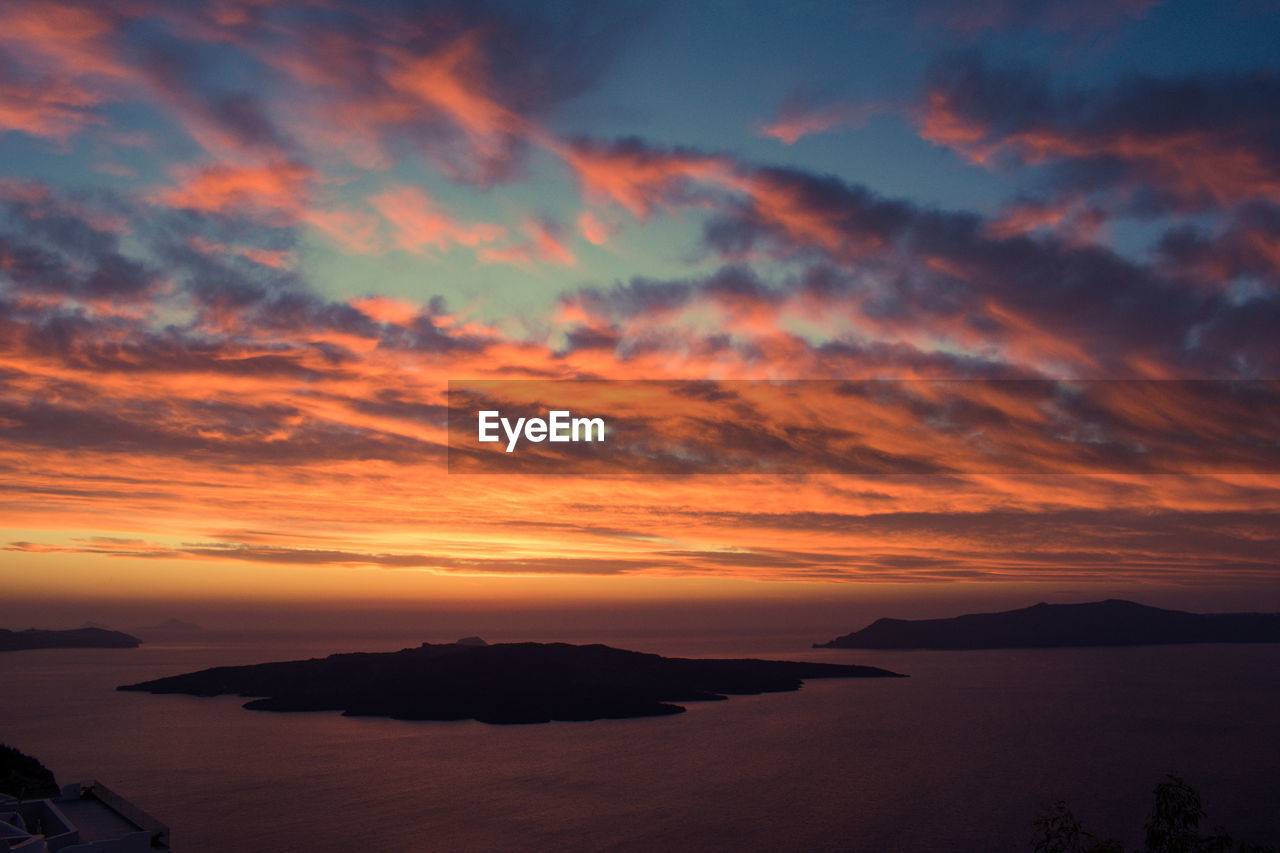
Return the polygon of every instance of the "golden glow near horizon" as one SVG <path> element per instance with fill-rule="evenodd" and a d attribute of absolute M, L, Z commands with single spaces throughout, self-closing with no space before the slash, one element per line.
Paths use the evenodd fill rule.
<path fill-rule="evenodd" d="M 694 594 L 685 581 L 704 580 L 697 588 L 739 592 L 746 581 L 821 587 L 840 582 L 910 583 L 973 580 L 1112 584 L 1196 580 L 1253 582 L 1266 576 L 1265 539 L 1249 527 L 1260 508 L 1250 495 L 1275 486 L 1272 478 L 1082 477 L 1071 478 L 983 477 L 973 484 L 943 488 L 930 477 L 858 478 L 823 475 L 774 479 L 748 476 L 666 479 L 465 478 L 419 469 L 398 478 L 335 477 L 323 490 L 320 472 L 306 471 L 306 486 L 254 470 L 185 491 L 182 476 L 170 478 L 164 492 L 131 502 L 113 495 L 92 501 L 87 488 L 52 516 L 10 505 L 9 516 L 26 526 L 3 531 L 8 566 L 20 555 L 29 568 L 18 587 L 33 594 L 71 589 L 110 596 L 168 594 L 312 599 L 385 597 L 510 595 L 513 588 L 533 598 L 582 595 Z M 1229 512 L 1239 513 L 1234 542 L 1174 555 L 1170 543 L 1203 537 L 1203 529 L 1163 529 L 1117 539 L 1101 523 L 1109 514 L 1122 519 L 1136 502 L 1176 517 L 1212 506 L 1220 531 Z"/>

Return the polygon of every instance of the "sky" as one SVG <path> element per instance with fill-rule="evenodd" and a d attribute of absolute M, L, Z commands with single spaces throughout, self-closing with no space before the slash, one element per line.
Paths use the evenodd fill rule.
<path fill-rule="evenodd" d="M 918 474 L 828 471 L 646 477 L 449 474 L 445 398 L 449 380 L 981 380 L 1144 381 L 1157 391 L 1108 394 L 1106 416 L 1153 434 L 1195 420 L 1195 441 L 1235 440 L 1243 415 L 1159 392 L 1182 381 L 1280 379 L 1280 11 L 1274 4 L 1072 0 L 607 3 L 71 2 L 16 0 L 0 5 L 0 578 L 14 613 L 91 615 L 115 607 L 321 608 L 333 613 L 452 608 L 531 609 L 742 605 L 794 615 L 807 607 L 945 613 L 970 604 L 1123 597 L 1195 609 L 1280 609 L 1280 479 L 1246 465 L 1176 474 L 1081 468 L 1057 453 L 1044 470 L 994 471 L 961 464 Z M 1049 415 L 992 394 L 955 413 L 950 427 L 1037 458 Z M 946 461 L 919 410 L 898 400 L 880 404 L 857 425 L 860 448 Z M 785 412 L 813 433 L 830 427 L 817 405 Z M 783 435 L 781 406 L 761 434 Z"/>

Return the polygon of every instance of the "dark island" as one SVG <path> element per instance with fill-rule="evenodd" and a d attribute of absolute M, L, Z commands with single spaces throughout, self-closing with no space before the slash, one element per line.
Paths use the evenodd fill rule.
<path fill-rule="evenodd" d="M 902 677 L 876 667 L 782 661 L 669 658 L 599 645 L 520 643 L 483 645 L 473 642 L 429 645 L 388 653 L 335 654 L 325 658 L 216 668 L 119 687 L 119 690 L 200 696 L 233 695 L 258 698 L 243 705 L 246 709 L 276 711 L 339 711 L 348 716 L 379 716 L 405 720 L 474 720 L 497 724 L 627 718 L 675 714 L 686 710 L 673 702 L 724 700 L 727 694 L 753 694 L 797 690 L 807 678 Z"/>
<path fill-rule="evenodd" d="M 1037 604 L 1028 608 L 994 613 L 973 614 L 944 619 L 910 620 L 881 618 L 866 628 L 813 647 L 822 648 L 963 650 L 970 649 L 1082 647 L 1209 643 L 1280 643 L 1280 614 L 1252 613 L 1201 614 L 1156 608 L 1124 600 L 1111 600 L 1078 604 Z"/>
<path fill-rule="evenodd" d="M 9 651 L 54 648 L 137 648 L 141 641 L 137 638 L 125 633 L 94 627 L 86 627 L 72 630 L 51 630 L 27 629 L 19 632 L 0 628 L 0 651 Z"/>
<path fill-rule="evenodd" d="M 18 798 L 38 798 L 58 795 L 59 788 L 54 774 L 36 759 L 16 749 L 0 743 L 0 794 Z"/>

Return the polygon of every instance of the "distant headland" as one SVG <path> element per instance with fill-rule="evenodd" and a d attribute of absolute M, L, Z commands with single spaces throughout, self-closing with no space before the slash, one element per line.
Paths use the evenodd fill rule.
<path fill-rule="evenodd" d="M 276 711 L 339 711 L 348 716 L 378 716 L 409 720 L 474 720 L 497 724 L 573 721 L 669 715 L 686 710 L 675 702 L 722 700 L 731 695 L 798 690 L 805 678 L 902 677 L 896 673 L 874 667 L 807 662 L 670 658 L 598 645 L 515 643 L 487 645 L 475 637 L 453 644 L 428 644 L 391 653 L 335 654 L 325 658 L 216 668 L 124 686 L 118 690 L 208 696 L 229 694 L 256 698 L 244 705 L 246 709 Z"/>
<path fill-rule="evenodd" d="M 19 631 L 0 629 L 0 651 L 8 651 L 55 648 L 137 648 L 141 642 L 138 638 L 125 633 L 96 627 L 86 627 L 67 630 L 52 630 L 30 629 Z"/>
<path fill-rule="evenodd" d="M 974 649 L 1084 647 L 1208 643 L 1280 643 L 1280 614 L 1256 613 L 1200 614 L 1152 607 L 1129 601 L 1113 600 L 1076 604 L 1041 604 L 1004 612 L 973 614 L 941 619 L 913 620 L 882 618 L 865 628 L 824 643 L 814 643 L 815 648 L 970 650 Z"/>

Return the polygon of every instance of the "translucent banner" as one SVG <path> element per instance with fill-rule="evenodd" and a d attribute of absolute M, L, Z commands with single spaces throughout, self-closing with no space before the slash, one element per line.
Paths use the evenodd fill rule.
<path fill-rule="evenodd" d="M 457 380 L 449 382 L 449 470 L 451 474 L 533 473 L 546 475 L 837 473 L 867 475 L 932 474 L 1280 473 L 1280 381 L 1052 381 L 1048 380 L 666 381 Z"/>

